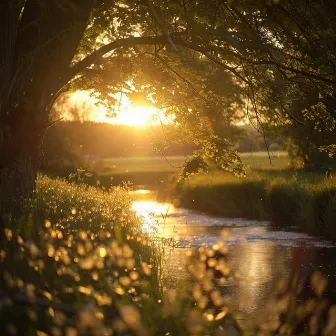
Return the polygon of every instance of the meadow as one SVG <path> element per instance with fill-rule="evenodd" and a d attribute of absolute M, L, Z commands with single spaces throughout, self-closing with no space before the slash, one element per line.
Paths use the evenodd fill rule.
<path fill-rule="evenodd" d="M 94 177 L 88 180 L 89 183 L 95 184 L 98 179 L 101 185 L 108 186 L 111 184 L 115 185 L 119 185 L 123 182 L 127 181 L 136 186 L 145 186 L 151 189 L 161 189 L 166 185 L 170 183 L 171 178 L 181 172 L 185 163 L 188 158 L 187 156 L 132 156 L 130 157 L 116 157 L 106 158 L 96 161 L 88 161 L 83 164 L 84 169 L 93 173 Z M 273 171 L 287 169 L 289 165 L 289 160 L 286 152 L 275 152 L 270 154 L 272 163 L 269 162 L 268 152 L 257 152 L 253 153 L 241 153 L 242 159 L 247 169 Z M 55 171 L 49 168 L 44 172 L 51 176 L 59 176 L 66 177 L 74 171 L 71 169 L 55 170 Z"/>
<path fill-rule="evenodd" d="M 164 269 L 165 253 L 173 247 L 155 237 L 155 231 L 143 232 L 141 220 L 131 209 L 133 199 L 128 184 L 109 187 L 103 183 L 95 187 L 84 183 L 94 177 L 110 179 L 109 168 L 124 179 L 142 172 L 151 178 L 157 173 L 167 172 L 167 188 L 181 206 L 230 217 L 241 217 L 272 220 L 274 224 L 284 227 L 293 226 L 309 232 L 336 237 L 334 218 L 336 200 L 336 180 L 313 174 L 300 174 L 288 169 L 288 158 L 283 152 L 273 156 L 273 166 L 269 164 L 267 153 L 242 155 L 249 175 L 245 178 L 236 178 L 222 171 L 196 175 L 185 181 L 176 183 L 182 157 L 167 158 L 174 167 L 160 157 L 108 159 L 104 161 L 105 168 L 93 176 L 80 169 L 67 180 L 39 175 L 35 197 L 26 205 L 29 216 L 15 221 L 10 215 L 4 218 L 5 233 L 1 238 L 0 263 L 0 288 L 1 301 L 0 310 L 1 334 L 15 334 L 52 335 L 258 335 L 298 334 L 303 330 L 308 333 L 311 328 L 329 336 L 335 332 L 335 309 L 325 302 L 326 278 L 318 271 L 310 277 L 310 285 L 313 293 L 308 302 L 296 283 L 280 284 L 274 291 L 274 297 L 258 320 L 248 322 L 249 329 L 241 329 L 230 309 L 230 304 L 220 290 L 223 283 L 230 285 L 243 280 L 228 267 L 230 256 L 222 238 L 216 245 L 186 250 L 190 261 L 185 267 L 191 278 L 173 289 L 167 288 Z"/>
<path fill-rule="evenodd" d="M 160 173 L 158 172 L 175 173 L 181 171 L 183 165 L 188 157 L 180 156 L 151 156 L 135 157 L 107 158 L 97 162 L 93 167 L 93 170 L 99 175 L 109 175 L 130 174 L 147 172 L 150 173 Z M 270 152 L 271 164 L 267 152 L 253 152 L 251 153 L 241 153 L 241 157 L 244 165 L 253 169 L 262 169 L 267 170 L 288 168 L 289 164 L 289 160 L 286 152 Z"/>

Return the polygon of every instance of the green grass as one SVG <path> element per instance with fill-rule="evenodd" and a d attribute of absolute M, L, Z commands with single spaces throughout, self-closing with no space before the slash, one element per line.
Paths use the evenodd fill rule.
<path fill-rule="evenodd" d="M 141 223 L 130 209 L 131 198 L 125 188 L 117 187 L 107 191 L 82 184 L 69 183 L 64 180 L 39 176 L 36 197 L 28 206 L 30 216 L 13 221 L 9 216 L 5 218 L 5 234 L 2 238 L 0 272 L 5 275 L 0 281 L 1 292 L 9 295 L 14 304 L 2 311 L 0 319 L 3 333 L 14 327 L 18 334 L 36 334 L 36 330 L 41 330 L 49 334 L 55 334 L 67 328 L 69 332 L 76 328 L 83 334 L 104 334 L 103 328 L 112 329 L 113 321 L 122 320 L 123 310 L 128 311 L 135 325 L 130 326 L 126 316 L 122 322 L 124 329 L 133 332 L 135 327 L 144 332 L 154 328 L 150 321 L 144 321 L 141 316 L 153 314 L 154 318 L 159 309 L 158 300 L 162 299 L 162 290 L 160 282 L 160 255 L 155 247 L 150 247 L 148 243 L 149 237 L 141 233 Z M 134 297 L 145 295 L 141 302 L 142 306 L 134 305 Z M 104 322 L 105 315 L 113 315 Z M 92 328 L 97 328 L 96 333 L 92 333 Z M 131 290 L 130 295 L 124 294 Z"/>
<path fill-rule="evenodd" d="M 93 173 L 93 177 L 85 181 L 95 186 L 97 181 L 102 185 L 106 187 L 112 185 L 120 185 L 127 180 L 136 186 L 145 186 L 152 189 L 160 189 L 169 183 L 171 177 L 182 172 L 183 166 L 186 160 L 184 156 L 148 156 L 144 157 L 126 157 L 106 158 L 94 163 L 88 163 L 84 165 L 84 169 Z M 247 171 L 255 170 L 272 171 L 287 170 L 289 163 L 288 155 L 284 152 L 277 152 L 271 153 L 272 164 L 270 164 L 267 152 L 257 152 L 253 153 L 242 153 L 242 159 L 245 165 Z M 68 167 L 53 169 L 51 167 L 41 172 L 53 177 L 58 176 L 67 177 L 76 169 Z"/>
<path fill-rule="evenodd" d="M 286 152 L 279 151 L 277 152 L 265 152 L 245 153 L 241 153 L 241 157 L 244 165 L 250 169 L 255 170 L 275 170 L 288 169 L 290 164 L 289 158 Z"/>
<path fill-rule="evenodd" d="M 130 209 L 131 200 L 127 188 L 118 187 L 105 190 L 63 180 L 39 176 L 35 197 L 27 205 L 27 217 L 15 220 L 9 214 L 3 218 L 4 229 L 0 231 L 0 335 L 7 335 L 137 335 L 227 335 L 242 334 L 229 310 L 230 304 L 220 291 L 223 283 L 236 284 L 240 276 L 232 273 L 228 267 L 228 248 L 221 242 L 211 247 L 202 247 L 192 251 L 187 268 L 190 274 L 190 282 L 174 290 L 163 287 L 161 270 L 164 250 L 153 235 L 144 234 L 141 230 L 141 222 Z M 325 278 L 318 272 L 312 279 L 312 286 L 315 293 L 314 301 L 319 316 L 329 312 L 327 323 L 322 319 L 316 318 L 314 307 L 301 315 L 303 302 L 296 290 L 297 286 L 288 286 L 288 290 L 275 291 L 276 298 L 272 305 L 272 311 L 266 312 L 261 324 L 255 324 L 246 334 L 255 335 L 261 332 L 276 335 L 281 331 L 290 330 L 286 334 L 296 334 L 296 328 L 308 324 L 309 319 L 314 318 L 314 330 L 321 335 L 323 328 L 333 328 L 334 310 L 327 305 L 323 296 Z M 274 318 L 268 319 L 270 312 Z"/>
<path fill-rule="evenodd" d="M 295 227 L 312 234 L 325 236 L 332 239 L 336 239 L 336 227 L 334 221 L 336 210 L 336 178 L 327 179 L 324 175 L 303 173 L 298 175 L 290 171 L 282 172 L 250 172 L 246 178 L 237 178 L 226 173 L 218 172 L 196 175 L 183 182 L 177 183 L 173 191 L 181 206 L 195 209 L 214 214 L 220 214 L 227 217 L 242 217 L 252 219 L 270 219 L 274 225 L 281 227 Z"/>
<path fill-rule="evenodd" d="M 149 156 L 147 157 L 133 157 L 111 158 L 100 160 L 93 169 L 98 175 L 115 174 L 130 174 L 144 172 L 176 172 L 180 171 L 187 157 L 179 156 L 169 156 L 165 157 L 159 156 Z M 257 152 L 255 153 L 243 153 L 241 154 L 243 162 L 246 166 L 252 169 L 280 169 L 287 168 L 289 164 L 289 160 L 287 154 L 284 152 L 280 152 L 270 153 L 272 164 L 269 162 L 268 152 Z"/>
<path fill-rule="evenodd" d="M 177 172 L 182 166 L 185 162 L 186 158 L 182 156 L 169 156 L 165 158 L 161 156 L 150 156 L 146 157 L 134 157 L 112 158 L 104 159 L 97 164 L 96 169 L 97 174 L 120 174 L 146 172 Z"/>

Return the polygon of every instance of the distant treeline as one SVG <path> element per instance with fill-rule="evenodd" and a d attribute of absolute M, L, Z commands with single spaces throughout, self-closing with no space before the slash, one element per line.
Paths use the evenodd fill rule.
<path fill-rule="evenodd" d="M 178 128 L 173 126 L 132 127 L 123 125 L 115 125 L 104 123 L 69 121 L 57 123 L 47 131 L 44 141 L 44 167 L 85 166 L 87 162 L 91 163 L 107 157 L 122 157 L 162 155 L 162 150 L 155 150 L 159 143 L 163 151 L 164 155 L 191 155 L 197 148 L 196 144 L 186 143 L 180 137 Z M 265 145 L 261 136 L 252 128 L 239 126 L 242 131 L 239 140 L 232 146 L 240 152 L 265 150 Z M 277 149 L 282 148 L 282 142 L 272 143 L 273 149 Z"/>

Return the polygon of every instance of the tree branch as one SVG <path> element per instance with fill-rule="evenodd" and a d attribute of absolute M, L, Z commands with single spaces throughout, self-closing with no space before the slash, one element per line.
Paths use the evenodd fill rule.
<path fill-rule="evenodd" d="M 170 41 L 168 40 L 166 35 L 161 35 L 157 36 L 151 36 L 131 37 L 117 40 L 103 46 L 89 55 L 81 61 L 72 66 L 68 74 L 67 81 L 68 81 L 76 75 L 94 63 L 108 53 L 122 47 L 134 47 L 140 45 L 155 45 L 170 44 Z M 210 46 L 204 47 L 195 44 L 181 39 L 180 36 L 185 34 L 185 32 L 177 32 L 169 35 L 171 40 L 176 44 L 200 53 L 207 57 L 211 61 L 215 63 L 229 71 L 246 84 L 250 84 L 249 80 L 242 75 L 233 67 L 229 66 L 213 55 L 209 54 L 212 51 L 219 52 L 228 51 L 223 48 L 214 47 Z M 239 55 L 235 55 L 248 64 L 259 65 L 272 65 L 287 71 L 320 81 L 333 84 L 336 84 L 336 80 L 320 75 L 303 70 L 293 68 L 276 61 L 268 60 L 253 61 Z"/>
<path fill-rule="evenodd" d="M 190 87 L 208 106 L 211 106 L 211 102 L 198 91 L 190 81 L 175 70 L 160 56 L 157 54 L 152 55 L 157 58 L 165 67 L 173 73 Z"/>
<path fill-rule="evenodd" d="M 297 69 L 284 65 L 279 62 L 273 61 L 269 61 L 265 60 L 267 61 L 256 61 L 250 62 L 251 64 L 258 65 L 272 65 L 282 69 L 293 73 L 302 75 L 308 78 L 314 79 L 320 81 L 321 81 L 332 84 L 336 84 L 336 80 L 332 79 L 303 70 Z"/>
<path fill-rule="evenodd" d="M 132 47 L 140 45 L 147 45 L 170 44 L 171 42 L 167 40 L 166 35 L 158 35 L 160 36 L 129 37 L 131 38 L 120 39 L 112 42 L 106 45 L 95 51 L 84 59 L 73 66 L 70 70 L 68 81 L 77 74 L 87 67 L 91 66 L 94 62 L 101 58 L 106 54 L 112 51 L 122 47 Z M 227 70 L 231 72 L 237 77 L 243 81 L 248 84 L 248 80 L 246 79 L 233 68 L 225 64 L 215 57 L 207 53 L 212 50 L 210 49 L 198 46 L 189 42 L 183 40 L 178 36 L 184 35 L 184 32 L 177 32 L 169 35 L 171 40 L 177 45 L 183 46 L 189 49 L 199 52 L 205 56 L 210 60 L 215 63 L 223 67 Z"/>
<path fill-rule="evenodd" d="M 86 68 L 90 66 L 95 62 L 100 59 L 106 54 L 119 48 L 124 47 L 134 47 L 140 45 L 150 45 L 165 44 L 169 43 L 165 35 L 161 35 L 157 36 L 153 36 L 131 37 L 123 39 L 119 39 L 103 46 L 97 50 L 93 52 L 81 61 L 80 61 L 73 66 L 72 67 L 69 74 L 70 79 Z M 172 37 L 180 33 L 171 34 Z"/>

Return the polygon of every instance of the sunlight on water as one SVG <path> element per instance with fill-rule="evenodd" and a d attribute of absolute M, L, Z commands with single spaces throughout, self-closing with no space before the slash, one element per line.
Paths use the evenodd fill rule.
<path fill-rule="evenodd" d="M 174 212 L 174 207 L 172 204 L 168 203 L 161 203 L 154 201 L 134 201 L 132 205 L 132 208 L 137 214 L 142 215 L 145 213 L 149 213 L 154 214 L 155 217 L 161 217 L 163 220 L 170 212 Z"/>
<path fill-rule="evenodd" d="M 220 288 L 227 297 L 236 297 L 234 307 L 244 314 L 249 314 L 255 312 L 258 306 L 264 303 L 264 297 L 271 289 L 271 285 L 275 280 L 273 274 L 277 275 L 275 263 L 280 270 L 286 269 L 285 264 L 287 259 L 276 257 L 276 245 L 266 240 L 261 240 L 254 243 L 237 244 L 241 235 L 253 230 L 254 234 L 263 235 L 267 230 L 267 226 L 261 226 L 256 230 L 248 226 L 240 228 L 235 226 L 231 227 L 234 240 L 230 256 L 232 262 L 230 267 L 237 272 L 250 284 L 246 287 L 236 283 L 234 290 L 232 286 Z M 149 199 L 140 199 L 133 202 L 132 208 L 142 220 L 142 230 L 156 237 L 173 238 L 180 242 L 178 245 L 182 247 L 189 245 L 188 240 L 192 241 L 192 245 L 198 247 L 205 243 L 210 246 L 222 239 L 220 233 L 221 225 L 216 225 L 217 218 L 175 208 L 173 204 L 156 202 L 154 197 Z M 188 260 L 185 248 L 174 248 L 166 252 L 164 259 L 165 268 L 164 272 L 166 285 L 174 287 L 177 279 L 188 279 L 189 277 L 186 267 Z M 241 304 L 247 300 L 249 304 Z"/>
<path fill-rule="evenodd" d="M 156 201 L 155 192 L 140 189 L 131 193 L 136 197 L 131 207 L 142 220 L 142 230 L 150 235 L 156 243 L 164 245 L 163 265 L 164 263 L 163 275 L 165 286 L 174 288 L 179 281 L 191 279 L 187 269 L 189 258 L 186 253 L 188 248 L 199 248 L 204 243 L 209 247 L 221 241 L 229 246 L 229 265 L 231 270 L 241 278 L 242 282 L 233 282 L 223 285 L 219 289 L 228 299 L 232 299 L 232 309 L 236 310 L 239 314 L 238 320 L 246 321 L 246 316 L 253 316 L 271 297 L 275 285 L 279 279 L 288 280 L 292 275 L 294 270 L 300 270 L 300 276 L 305 276 L 310 270 L 325 265 L 334 264 L 334 259 L 324 262 L 324 257 L 320 252 L 335 245 L 333 243 L 312 237 L 300 232 L 280 231 L 270 228 L 269 223 L 238 218 L 234 219 L 207 215 L 196 211 L 174 207 L 171 203 L 161 203 Z M 229 232 L 233 239 L 229 241 L 220 234 L 223 229 Z"/>
<path fill-rule="evenodd" d="M 165 223 L 165 220 L 170 213 L 174 212 L 174 206 L 169 203 L 161 203 L 154 201 L 148 201 L 134 201 L 132 204 L 132 208 L 136 213 L 142 220 L 143 224 L 142 228 L 144 232 L 148 232 L 161 231 L 162 234 L 165 228 L 161 225 Z"/>
<path fill-rule="evenodd" d="M 134 195 L 146 195 L 151 193 L 151 190 L 143 189 L 139 189 L 137 190 L 129 192 Z"/>

